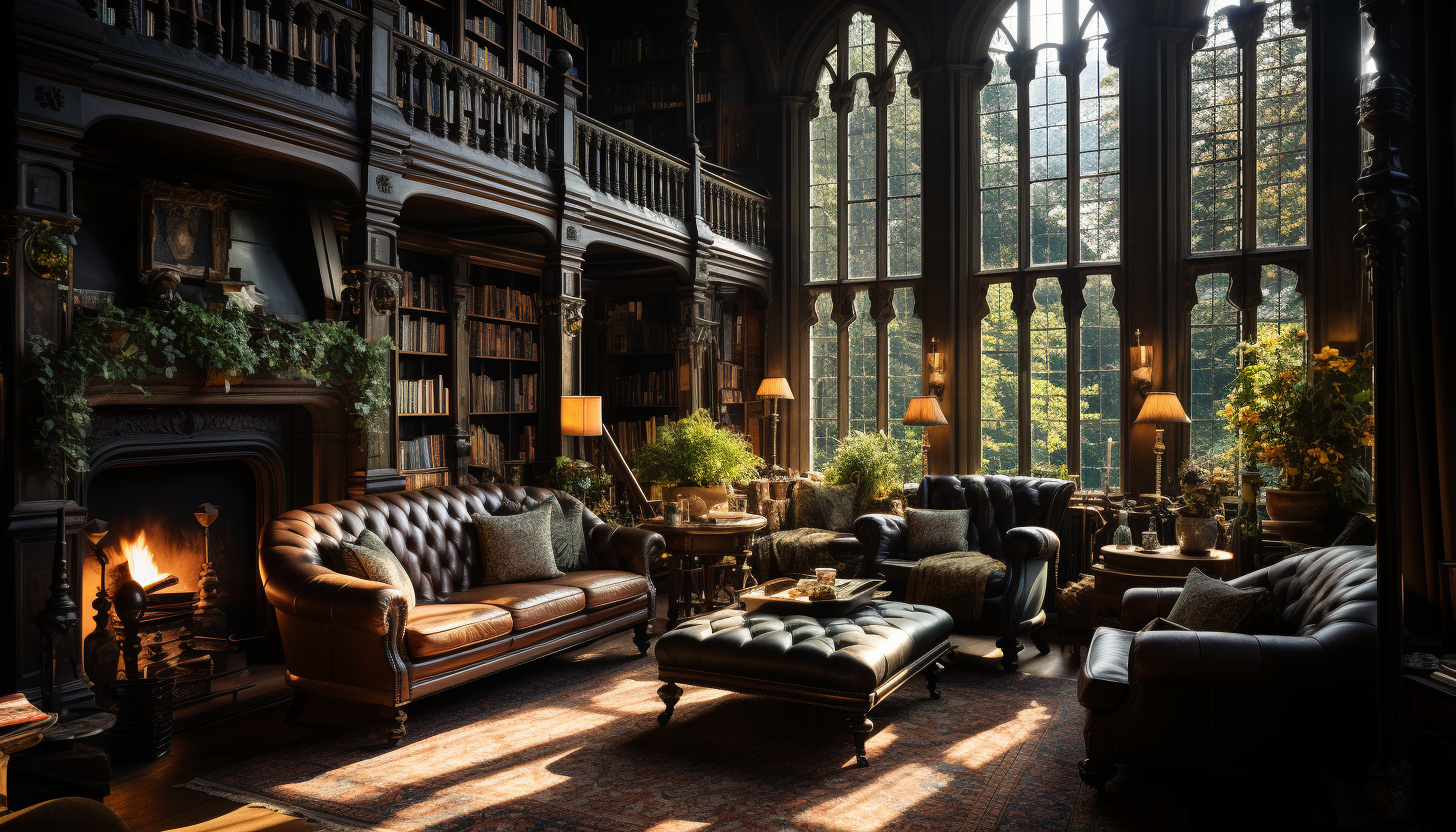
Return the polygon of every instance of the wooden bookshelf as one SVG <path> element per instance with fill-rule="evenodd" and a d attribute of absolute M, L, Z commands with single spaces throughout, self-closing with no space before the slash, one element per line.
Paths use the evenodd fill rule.
<path fill-rule="evenodd" d="M 536 463 L 540 449 L 541 337 L 540 275 L 472 261 L 466 270 L 468 285 L 464 342 L 469 352 L 467 401 L 471 468 L 504 474 L 510 466 Z"/>
<path fill-rule="evenodd" d="M 403 272 L 394 325 L 395 399 L 393 408 L 397 463 L 409 489 L 450 484 L 450 459 L 455 433 L 451 410 L 456 375 L 455 358 L 451 353 L 454 332 L 447 309 L 452 286 L 450 258 L 401 249 L 400 260 Z"/>
<path fill-rule="evenodd" d="M 543 0 L 402 0 L 394 28 L 398 34 L 476 67 L 535 95 L 544 96 L 549 56 L 554 49 L 565 49 L 573 55 L 573 76 L 586 85 L 588 61 L 585 33 L 581 26 L 583 15 L 572 4 Z"/>

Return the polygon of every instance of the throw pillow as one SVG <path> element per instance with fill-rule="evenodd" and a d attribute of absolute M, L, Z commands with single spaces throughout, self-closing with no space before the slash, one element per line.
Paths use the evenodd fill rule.
<path fill-rule="evenodd" d="M 824 525 L 819 528 L 845 533 L 853 531 L 853 527 L 856 516 L 857 486 L 851 484 L 835 486 L 817 482 L 809 484 L 819 504 Z"/>
<path fill-rule="evenodd" d="M 813 488 L 814 483 L 806 479 L 793 480 L 789 500 L 792 509 L 785 528 L 796 528 L 819 529 L 825 528 L 825 522 L 818 498 Z"/>
<path fill-rule="evenodd" d="M 1195 568 L 1190 571 L 1183 589 L 1167 617 L 1169 621 L 1192 630 L 1208 632 L 1243 632 L 1251 613 L 1269 591 L 1264 587 L 1235 588 L 1220 580 L 1211 578 Z"/>
<path fill-rule="evenodd" d="M 787 525 L 786 521 L 790 509 L 789 505 L 790 501 L 786 499 L 763 499 L 759 505 L 761 515 L 765 517 L 768 524 L 765 531 L 769 533 L 780 531 Z"/>
<path fill-rule="evenodd" d="M 968 510 L 962 509 L 941 510 L 909 508 L 905 512 L 906 528 L 906 551 L 913 555 L 926 555 L 969 550 L 968 533 L 970 519 Z"/>
<path fill-rule="evenodd" d="M 495 584 L 544 580 L 561 577 L 562 573 L 557 569 L 551 535 L 552 508 L 547 504 L 536 509 L 515 515 L 495 516 L 480 514 L 471 515 L 479 535 L 485 584 Z"/>
<path fill-rule="evenodd" d="M 563 572 L 583 569 L 586 565 L 586 544 L 583 522 L 584 505 L 574 499 L 565 505 L 553 497 L 549 502 L 552 508 L 551 519 L 551 538 L 556 566 Z"/>
<path fill-rule="evenodd" d="M 408 610 L 416 606 L 415 590 L 402 564 L 381 538 L 365 528 L 354 540 L 340 540 L 340 555 L 345 573 L 355 577 L 387 584 L 405 595 Z"/>
<path fill-rule="evenodd" d="M 1174 631 L 1188 631 L 1189 628 L 1175 623 L 1165 618 L 1159 617 L 1151 621 L 1139 630 L 1139 632 Z"/>

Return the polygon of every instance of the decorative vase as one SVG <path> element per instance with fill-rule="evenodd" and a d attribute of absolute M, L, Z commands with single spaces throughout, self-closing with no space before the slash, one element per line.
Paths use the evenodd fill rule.
<path fill-rule="evenodd" d="M 1193 517 L 1177 516 L 1175 524 L 1176 539 L 1181 552 L 1188 554 L 1205 554 L 1216 547 L 1220 526 L 1216 517 Z"/>
<path fill-rule="evenodd" d="M 1330 501 L 1328 493 L 1324 491 L 1307 491 L 1284 489 L 1266 489 L 1264 493 L 1266 509 L 1271 520 L 1280 521 L 1318 521 L 1327 516 L 1330 510 Z"/>
<path fill-rule="evenodd" d="M 727 487 L 701 487 L 677 486 L 665 490 L 667 494 L 667 499 L 674 500 L 688 498 L 691 505 L 692 519 L 698 520 L 711 509 L 727 500 Z M 703 504 L 700 510 L 698 502 L 692 499 L 696 498 Z"/>

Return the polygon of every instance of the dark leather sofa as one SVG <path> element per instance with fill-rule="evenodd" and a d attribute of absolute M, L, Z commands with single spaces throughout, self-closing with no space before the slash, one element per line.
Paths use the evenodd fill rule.
<path fill-rule="evenodd" d="M 1169 615 L 1181 588 L 1136 588 L 1125 593 L 1120 628 L 1102 627 L 1095 632 L 1079 677 L 1079 700 L 1086 710 L 1084 730 L 1087 757 L 1078 765 L 1083 781 L 1100 790 L 1116 772 L 1116 762 L 1249 772 L 1312 772 L 1326 768 L 1339 752 L 1358 760 L 1371 743 L 1375 660 L 1376 577 L 1373 546 L 1339 546 L 1295 556 L 1228 582 L 1233 587 L 1269 587 L 1281 622 L 1279 635 L 1184 631 L 1136 632 L 1152 619 Z"/>
<path fill-rule="evenodd" d="M 1015 670 L 1021 646 L 1019 636 L 1029 635 L 1043 654 L 1049 647 L 1036 631 L 1046 620 L 1043 603 L 1060 543 L 1054 529 L 1059 528 L 1076 485 L 1069 480 L 999 475 L 925 476 L 914 501 L 917 508 L 971 510 L 969 549 L 995 557 L 1007 565 L 987 582 L 981 617 L 970 630 L 997 636 L 1004 669 Z M 891 515 L 871 514 L 857 518 L 854 533 L 869 551 L 870 564 L 862 574 L 884 576 L 889 584 L 905 585 L 918 558 L 905 550 L 905 519 Z"/>
<path fill-rule="evenodd" d="M 296 693 L 289 719 L 296 717 L 308 695 L 315 693 L 384 705 L 398 723 L 391 735 L 396 741 L 404 735 L 404 705 L 416 699 L 626 629 L 635 629 L 637 646 L 645 653 L 649 640 L 647 625 L 655 614 L 655 593 L 648 568 L 666 549 L 660 534 L 606 524 L 585 509 L 588 568 L 548 581 L 483 586 L 481 552 L 472 514 L 517 513 L 537 506 L 552 495 L 565 502 L 575 498 L 549 489 L 482 484 L 385 494 L 297 509 L 270 521 L 263 532 L 260 567 L 266 597 L 276 610 L 288 668 L 286 680 Z M 414 585 L 417 605 L 407 612 L 404 595 L 390 586 L 334 571 L 340 539 L 367 528 L 381 537 L 400 560 Z"/>

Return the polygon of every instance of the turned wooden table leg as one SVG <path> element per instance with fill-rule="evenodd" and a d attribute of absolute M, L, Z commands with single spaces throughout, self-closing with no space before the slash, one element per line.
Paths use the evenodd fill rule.
<path fill-rule="evenodd" d="M 874 728 L 873 722 L 869 719 L 867 714 L 862 713 L 849 716 L 848 723 L 855 743 L 857 766 L 864 767 L 868 765 L 865 745 Z"/>
<path fill-rule="evenodd" d="M 381 708 L 381 713 L 385 718 L 393 721 L 386 733 L 388 744 L 392 746 L 399 744 L 407 734 L 406 722 L 407 715 L 403 707 Z"/>
<path fill-rule="evenodd" d="M 682 689 L 674 683 L 666 681 L 658 690 L 658 694 L 665 705 L 665 711 L 658 716 L 658 723 L 665 726 L 671 718 L 675 707 L 682 695 Z"/>
<path fill-rule="evenodd" d="M 927 681 L 930 698 L 934 700 L 940 699 L 941 695 L 937 689 L 938 679 L 945 668 L 943 664 L 937 660 L 927 667 L 925 672 Z"/>

